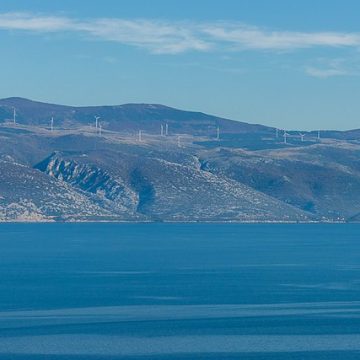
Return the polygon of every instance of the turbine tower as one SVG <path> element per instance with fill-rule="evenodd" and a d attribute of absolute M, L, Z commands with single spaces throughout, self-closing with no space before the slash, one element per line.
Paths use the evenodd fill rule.
<path fill-rule="evenodd" d="M 284 135 L 283 133 L 284 140 L 284 144 L 287 144 L 287 136 L 289 135 L 284 129 Z"/>
<path fill-rule="evenodd" d="M 96 131 L 98 128 L 98 120 L 101 118 L 99 116 L 95 116 L 95 125 Z"/>
<path fill-rule="evenodd" d="M 160 135 L 163 136 L 164 136 L 164 127 L 161 123 L 160 128 Z"/>
<path fill-rule="evenodd" d="M 317 139 L 320 140 L 320 130 L 318 130 L 317 135 Z"/>
<path fill-rule="evenodd" d="M 177 146 L 180 147 L 181 147 L 181 138 L 179 135 L 177 138 Z"/>
<path fill-rule="evenodd" d="M 16 120 L 17 112 L 16 114 L 16 109 L 14 106 L 13 111 L 13 122 L 14 126 L 16 124 Z"/>
<path fill-rule="evenodd" d="M 301 140 L 302 143 L 304 140 L 305 134 L 299 133 Z"/>
<path fill-rule="evenodd" d="M 142 130 L 139 130 L 138 135 L 138 141 L 141 142 L 142 140 Z"/>
<path fill-rule="evenodd" d="M 220 129 L 221 128 L 217 127 L 217 132 L 216 139 L 219 140 L 220 140 Z"/>
<path fill-rule="evenodd" d="M 50 123 L 50 127 L 51 133 L 53 131 L 54 127 L 54 119 L 52 116 Z"/>
<path fill-rule="evenodd" d="M 166 122 L 165 129 L 165 134 L 167 137 L 168 133 L 168 125 Z"/>
<path fill-rule="evenodd" d="M 99 136 L 103 135 L 102 134 L 102 128 L 101 123 L 98 124 L 99 128 Z"/>

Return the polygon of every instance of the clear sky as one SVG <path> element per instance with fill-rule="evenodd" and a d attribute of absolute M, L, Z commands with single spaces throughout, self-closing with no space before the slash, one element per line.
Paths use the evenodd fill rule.
<path fill-rule="evenodd" d="M 0 0 L 0 97 L 20 96 L 42 101 L 74 105 L 88 105 L 138 103 L 159 103 L 183 109 L 201 111 L 234 119 L 292 129 L 311 129 L 326 128 L 341 129 L 360 128 L 360 1 L 354 0 L 110 0 Z"/>

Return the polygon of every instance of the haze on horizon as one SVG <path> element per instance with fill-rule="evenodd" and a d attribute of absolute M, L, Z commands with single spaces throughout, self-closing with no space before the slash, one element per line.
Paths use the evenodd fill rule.
<path fill-rule="evenodd" d="M 69 0 L 46 2 L 38 0 L 3 0 L 0 5 L 1 81 L 0 98 L 15 96 L 46 102 L 69 105 L 97 105 L 135 103 L 157 103 L 182 109 L 199 111 L 237 120 L 291 129 L 346 129 L 359 128 L 360 103 L 357 98 L 360 93 L 359 71 L 360 67 L 360 31 L 357 17 L 360 10 L 360 3 L 355 0 L 312 1 L 292 2 L 277 0 L 206 0 L 196 2 L 172 0 L 139 0 L 75 2 Z"/>

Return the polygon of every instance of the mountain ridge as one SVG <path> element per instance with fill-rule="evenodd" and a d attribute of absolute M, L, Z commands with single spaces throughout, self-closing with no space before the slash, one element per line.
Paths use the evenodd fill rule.
<path fill-rule="evenodd" d="M 287 135 L 270 127 L 238 122 L 197 112 L 188 112 L 160 105 L 142 104 L 129 104 L 120 106 L 79 108 L 35 102 L 21 98 L 0 99 L 0 221 L 204 221 L 267 222 L 358 221 L 360 210 L 360 133 L 322 131 L 319 137 L 317 132 L 303 132 L 304 138 L 296 131 L 288 131 Z M 11 104 L 16 104 L 17 124 L 11 122 L 12 110 Z M 94 114 L 101 116 L 98 125 L 96 129 Z M 49 124 L 50 115 L 54 117 L 54 129 Z M 24 101 L 28 107 L 20 105 Z M 170 130 L 166 134 L 166 124 Z"/>
<path fill-rule="evenodd" d="M 105 123 L 111 128 L 115 126 L 114 120 L 125 122 L 125 126 L 130 127 L 129 120 L 140 123 L 145 126 L 145 131 L 150 129 L 144 121 L 144 119 L 149 119 L 159 125 L 160 122 L 168 121 L 169 124 L 180 121 L 184 121 L 188 123 L 192 121 L 198 126 L 202 123 L 206 126 L 211 126 L 215 128 L 220 125 L 219 122 L 223 125 L 223 131 L 230 131 L 232 128 L 252 131 L 256 129 L 265 131 L 272 128 L 257 124 L 252 124 L 219 117 L 196 111 L 186 111 L 160 104 L 132 103 L 117 105 L 87 106 L 73 106 L 53 104 L 16 97 L 9 97 L 11 98 L 0 99 L 0 110 L 2 109 L 3 113 L 0 112 L 0 120 L 6 116 L 11 120 L 13 116 L 13 108 L 16 109 L 18 121 L 28 125 L 35 124 L 35 125 L 48 124 L 52 116 L 55 120 L 63 126 L 68 120 L 76 124 L 84 125 L 94 121 L 94 116 L 100 116 Z M 196 126 L 192 126 L 192 130 L 196 132 Z M 137 124 L 134 123 L 132 127 L 135 129 Z"/>

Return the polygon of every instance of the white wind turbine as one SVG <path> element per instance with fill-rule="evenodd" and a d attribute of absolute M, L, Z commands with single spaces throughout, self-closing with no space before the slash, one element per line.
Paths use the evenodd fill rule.
<path fill-rule="evenodd" d="M 94 116 L 95 118 L 95 125 L 96 131 L 98 128 L 98 122 L 100 118 L 99 116 Z"/>
<path fill-rule="evenodd" d="M 216 139 L 219 140 L 220 140 L 220 129 L 218 125 L 217 130 L 217 134 Z"/>
<path fill-rule="evenodd" d="M 301 142 L 305 141 L 304 140 L 305 134 L 301 133 L 299 133 L 300 139 L 301 137 Z"/>
<path fill-rule="evenodd" d="M 141 142 L 142 140 L 142 130 L 139 130 L 138 135 L 138 141 Z"/>
<path fill-rule="evenodd" d="M 53 131 L 54 127 L 54 119 L 52 116 L 50 123 L 50 127 L 51 133 Z"/>
<path fill-rule="evenodd" d="M 14 126 L 16 124 L 16 120 L 17 112 L 16 114 L 16 109 L 14 106 L 13 111 L 13 122 Z"/>
<path fill-rule="evenodd" d="M 161 123 L 160 128 L 160 135 L 163 136 L 164 136 L 164 127 Z"/>
<path fill-rule="evenodd" d="M 285 131 L 287 130 L 284 130 L 284 135 L 283 133 L 284 140 L 284 144 L 287 144 L 287 138 L 290 134 Z"/>

